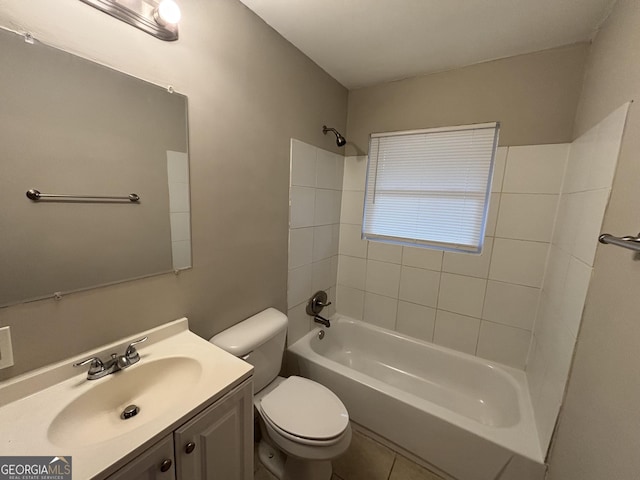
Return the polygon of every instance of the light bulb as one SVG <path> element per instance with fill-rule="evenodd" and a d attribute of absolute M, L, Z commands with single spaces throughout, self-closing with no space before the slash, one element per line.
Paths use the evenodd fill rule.
<path fill-rule="evenodd" d="M 161 23 L 165 25 L 169 24 L 174 25 L 180 21 L 181 17 L 181 12 L 179 7 L 174 0 L 162 0 L 157 8 L 157 20 Z"/>

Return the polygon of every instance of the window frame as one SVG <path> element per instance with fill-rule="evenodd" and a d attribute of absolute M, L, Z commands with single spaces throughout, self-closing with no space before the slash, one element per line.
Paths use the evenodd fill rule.
<path fill-rule="evenodd" d="M 367 156 L 366 180 L 365 180 L 365 199 L 364 198 L 363 221 L 362 220 L 361 237 L 364 240 L 445 251 L 468 253 L 468 254 L 481 254 L 485 238 L 493 176 L 500 132 L 500 121 L 480 123 L 478 124 L 437 127 L 438 128 L 372 133 L 369 140 L 369 151 Z M 376 149 L 379 155 L 380 150 L 380 138 L 450 133 L 449 132 L 471 131 L 473 133 L 481 130 L 493 130 L 493 136 L 490 149 L 487 145 L 482 148 L 487 151 L 483 153 L 490 154 L 488 159 L 489 165 L 486 171 L 486 182 L 483 192 L 478 191 L 475 193 L 476 200 L 482 199 L 482 219 L 478 234 L 473 236 L 477 242 L 461 243 L 456 241 L 447 242 L 433 239 L 413 238 L 418 235 L 394 236 L 367 231 L 367 219 L 372 217 L 368 217 L 368 209 L 372 204 L 375 203 L 375 197 L 381 193 L 377 190 L 379 175 L 377 171 L 380 165 L 379 159 L 375 160 L 375 179 L 370 178 L 373 172 L 372 165 L 373 141 L 379 141 Z M 412 198 L 426 198 L 443 199 L 448 196 L 454 197 L 464 201 L 472 198 L 473 196 L 463 189 L 454 189 L 447 192 L 442 190 L 424 189 L 418 190 L 401 189 L 396 192 L 396 197 L 406 194 Z M 370 196 L 373 195 L 374 203 L 368 202 Z M 373 186 L 370 184 L 370 181 L 374 182 Z M 477 227 L 474 230 L 477 233 Z"/>

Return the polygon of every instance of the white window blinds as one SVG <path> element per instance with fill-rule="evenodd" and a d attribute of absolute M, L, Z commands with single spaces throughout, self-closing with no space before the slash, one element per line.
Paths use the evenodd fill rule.
<path fill-rule="evenodd" d="M 363 225 L 363 238 L 369 240 L 473 253 L 481 253 L 485 228 L 494 159 L 498 140 L 499 122 L 483 124 L 388 133 L 372 134 L 370 139 Z"/>

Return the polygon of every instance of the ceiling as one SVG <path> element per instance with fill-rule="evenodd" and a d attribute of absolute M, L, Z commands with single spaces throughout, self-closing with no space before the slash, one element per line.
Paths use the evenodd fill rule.
<path fill-rule="evenodd" d="M 240 0 L 277 31 L 341 83 L 350 89 L 459 67 L 476 63 L 590 40 L 616 0 L 321 0 Z"/>

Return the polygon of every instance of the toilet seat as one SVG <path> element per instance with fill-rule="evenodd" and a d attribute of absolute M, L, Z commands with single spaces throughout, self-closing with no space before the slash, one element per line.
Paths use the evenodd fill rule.
<path fill-rule="evenodd" d="M 333 445 L 340 442 L 349 424 L 349 418 L 345 406 L 335 394 L 325 387 L 313 381 L 301 377 L 291 376 L 283 381 L 275 388 L 259 399 L 259 409 L 262 417 L 274 430 L 284 437 L 292 441 L 308 445 L 321 446 Z"/>

